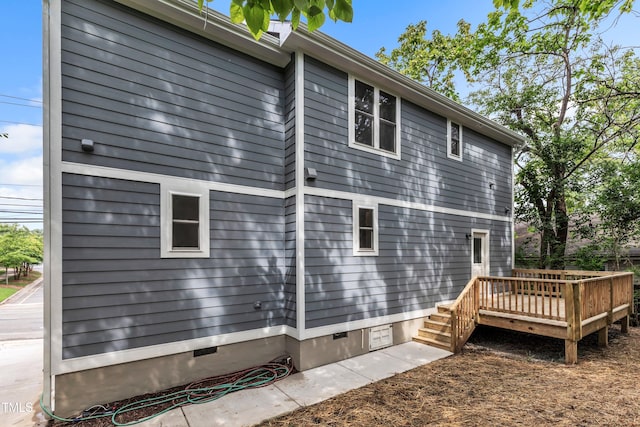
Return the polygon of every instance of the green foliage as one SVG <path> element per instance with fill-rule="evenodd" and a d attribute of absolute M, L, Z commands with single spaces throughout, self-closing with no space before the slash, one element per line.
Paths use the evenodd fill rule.
<path fill-rule="evenodd" d="M 630 162 L 628 157 L 610 157 L 601 160 L 590 168 L 591 188 L 589 195 L 582 205 L 577 208 L 580 214 L 579 226 L 576 231 L 582 238 L 589 239 L 600 246 L 602 251 L 614 260 L 614 268 L 619 271 L 626 255 L 626 248 L 631 245 L 637 245 L 640 240 L 640 162 L 636 161 Z"/>
<path fill-rule="evenodd" d="M 436 30 L 431 33 L 431 38 L 427 37 L 427 21 L 422 21 L 408 26 L 405 31 L 398 39 L 399 45 L 388 54 L 383 46 L 375 55 L 379 61 L 394 68 L 403 74 L 417 81 L 454 100 L 459 101 L 460 99 L 455 87 L 454 82 L 457 61 L 463 61 L 466 53 L 466 48 L 469 44 L 470 30 L 469 24 L 462 20 L 458 24 L 458 37 L 445 36 L 440 31 Z"/>
<path fill-rule="evenodd" d="M 495 10 L 472 32 L 468 23 L 461 21 L 455 36 L 444 36 L 436 30 L 427 38 L 425 21 L 409 26 L 399 39 L 399 46 L 388 54 L 383 48 L 377 55 L 381 61 L 453 98 L 457 98 L 452 77 L 459 70 L 478 89 L 470 95 L 470 101 L 479 111 L 526 137 L 526 143 L 516 152 L 516 218 L 534 226 L 540 234 L 539 267 L 563 268 L 571 213 L 588 202 L 587 189 L 592 189 L 591 165 L 607 158 L 628 158 L 640 139 L 640 65 L 634 51 L 606 45 L 596 36 L 599 23 L 617 8 L 618 1 L 561 0 L 543 1 L 494 0 Z M 611 210 L 620 213 L 629 211 L 611 198 Z M 632 1 L 624 0 L 618 10 L 624 12 L 630 9 Z"/>
<path fill-rule="evenodd" d="M 604 270 L 606 259 L 603 255 L 599 246 L 595 244 L 591 244 L 580 248 L 579 248 L 575 255 L 575 263 L 578 268 L 582 270 L 595 271 L 600 271 Z"/>
<path fill-rule="evenodd" d="M 293 29 L 297 29 L 302 15 L 306 18 L 308 31 L 313 31 L 321 27 L 324 23 L 327 16 L 334 21 L 352 22 L 353 18 L 352 0 L 232 0 L 230 7 L 230 19 L 235 23 L 245 22 L 252 35 L 258 40 L 268 29 L 271 16 L 276 16 L 282 23 L 290 17 Z M 201 11 L 204 6 L 205 0 L 198 0 L 198 5 Z M 214 0 L 206 0 L 207 3 Z"/>
<path fill-rule="evenodd" d="M 32 265 L 42 262 L 43 258 L 43 237 L 41 233 L 33 232 L 23 227 L 14 225 L 0 227 L 0 266 L 6 268 L 13 268 L 17 279 L 22 274 L 27 274 Z"/>
<path fill-rule="evenodd" d="M 577 8 L 591 20 L 596 20 L 608 14 L 618 5 L 620 13 L 628 13 L 632 11 L 634 0 L 626 0 L 622 1 L 616 0 L 580 0 L 576 2 Z M 494 6 L 498 9 L 503 8 L 507 10 L 517 10 L 519 7 L 519 0 L 493 0 Z M 527 0 L 524 5 L 525 8 L 531 7 L 533 3 L 533 0 Z"/>

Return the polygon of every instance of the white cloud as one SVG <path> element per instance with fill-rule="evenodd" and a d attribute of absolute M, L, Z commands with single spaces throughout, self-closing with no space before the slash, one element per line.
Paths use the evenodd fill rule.
<path fill-rule="evenodd" d="M 0 138 L 0 154 L 16 154 L 40 152 L 42 151 L 42 140 L 43 136 L 42 131 L 42 127 L 23 124 L 18 124 L 14 125 L 8 125 L 3 127 L 0 133 L 7 133 L 9 138 Z"/>
<path fill-rule="evenodd" d="M 0 175 L 0 191 L 5 190 L 1 185 L 9 183 L 16 186 L 23 185 L 31 186 L 34 185 L 42 185 L 43 181 L 43 159 L 41 155 L 37 156 L 31 157 L 8 162 L 0 162 L 0 167 L 2 171 Z"/>

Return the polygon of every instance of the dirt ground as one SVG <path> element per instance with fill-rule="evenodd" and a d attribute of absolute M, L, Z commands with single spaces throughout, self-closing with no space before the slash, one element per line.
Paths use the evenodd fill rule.
<path fill-rule="evenodd" d="M 630 334 L 622 335 L 618 326 L 610 328 L 609 348 L 598 348 L 595 336 L 586 337 L 579 344 L 579 363 L 571 367 L 564 364 L 564 341 L 493 329 L 477 330 L 463 352 L 336 397 L 329 400 L 262 423 L 260 426 L 307 426 L 311 425 L 334 426 L 516 426 L 640 426 L 640 328 L 630 328 Z"/>
<path fill-rule="evenodd" d="M 595 334 L 583 339 L 578 345 L 579 364 L 570 366 L 564 364 L 564 341 L 496 329 L 477 329 L 461 353 L 349 392 L 312 406 L 263 422 L 261 426 L 412 426 L 640 426 L 640 328 L 630 328 L 630 334 L 621 334 L 619 326 L 610 328 L 608 348 L 598 348 Z M 111 426 L 109 418 L 68 424 L 79 427 Z M 128 421 L 153 413 L 148 410 L 130 414 Z"/>

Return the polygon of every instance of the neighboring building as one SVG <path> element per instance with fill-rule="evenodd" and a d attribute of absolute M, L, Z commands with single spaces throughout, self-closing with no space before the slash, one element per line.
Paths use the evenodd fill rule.
<path fill-rule="evenodd" d="M 567 241 L 565 256 L 566 268 L 575 270 L 596 269 L 608 271 L 626 270 L 635 266 L 640 266 L 640 242 L 633 241 L 621 248 L 619 266 L 616 265 L 615 254 L 590 240 L 581 237 L 575 232 L 570 232 Z M 516 252 L 515 263 L 522 267 L 538 268 L 540 256 L 540 245 L 541 233 L 524 223 L 519 222 L 515 224 L 515 248 Z M 570 231 L 578 227 L 574 218 L 570 218 Z M 597 226 L 599 225 L 599 218 L 591 218 L 591 223 Z"/>
<path fill-rule="evenodd" d="M 263 363 L 286 352 L 300 371 L 409 340 L 437 303 L 454 299 L 474 274 L 510 275 L 513 260 L 512 227 L 512 147 L 521 137 L 319 32 L 279 30 L 279 38 L 266 33 L 258 43 L 246 30 L 213 11 L 202 17 L 192 0 L 49 0 L 45 2 L 45 195 L 46 203 L 45 404 L 55 404 L 56 414 L 68 415 L 98 402 L 109 401 Z"/>

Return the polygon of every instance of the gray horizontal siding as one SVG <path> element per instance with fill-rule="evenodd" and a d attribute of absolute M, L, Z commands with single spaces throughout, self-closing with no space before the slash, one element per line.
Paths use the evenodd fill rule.
<path fill-rule="evenodd" d="M 285 266 L 286 270 L 285 283 L 285 315 L 285 321 L 288 326 L 296 327 L 297 323 L 296 316 L 296 266 L 297 261 L 296 254 L 296 197 L 291 197 L 285 200 Z"/>
<path fill-rule="evenodd" d="M 348 147 L 348 76 L 344 73 L 306 57 L 305 73 L 305 166 L 317 168 L 318 178 L 306 185 L 329 189 L 403 200 L 477 212 L 503 215 L 506 207 L 511 208 L 511 149 L 506 145 L 496 142 L 465 128 L 463 132 L 464 149 L 462 162 L 447 158 L 446 147 L 446 118 L 439 116 L 406 101 L 402 101 L 401 142 L 401 161 Z M 490 183 L 496 184 L 490 189 Z"/>
<path fill-rule="evenodd" d="M 63 136 L 63 160 L 125 169 L 280 190 L 284 188 L 284 83 L 282 70 L 110 2 L 71 0 L 63 3 L 62 30 Z M 79 141 L 84 138 L 94 139 L 96 151 L 91 155 L 81 152 Z"/>
<path fill-rule="evenodd" d="M 284 324 L 284 286 L 285 275 L 284 254 L 285 217 L 283 200 L 218 192 L 210 192 L 210 215 L 211 257 L 207 259 L 160 259 L 160 190 L 159 185 L 113 179 L 63 174 L 63 358 L 70 358 Z M 262 301 L 262 310 L 254 310 L 254 301 Z"/>
<path fill-rule="evenodd" d="M 284 118 L 285 122 L 285 188 L 288 189 L 295 187 L 295 141 L 296 143 L 295 131 L 295 58 L 293 58 L 291 63 L 286 67 L 284 76 L 285 82 L 285 106 L 284 108 L 285 114 Z"/>
<path fill-rule="evenodd" d="M 474 228 L 488 229 L 491 234 L 491 274 L 506 274 L 511 266 L 510 224 L 501 222 L 408 209 L 383 205 L 379 205 L 379 257 L 353 257 L 352 214 L 352 201 L 307 196 L 305 218 L 305 254 L 306 324 L 309 328 L 430 308 L 440 301 L 455 298 L 469 280 L 471 272 L 470 243 L 465 236 Z"/>

